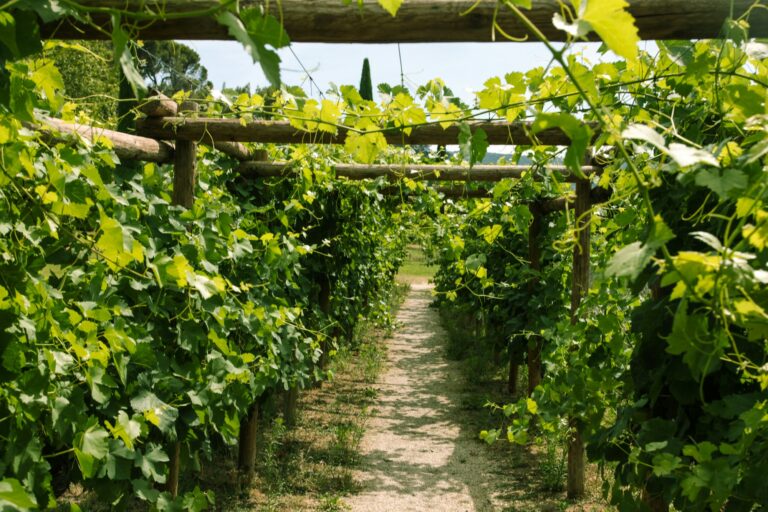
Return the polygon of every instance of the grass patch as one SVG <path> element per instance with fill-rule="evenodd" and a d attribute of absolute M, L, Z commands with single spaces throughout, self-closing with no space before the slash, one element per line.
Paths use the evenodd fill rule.
<path fill-rule="evenodd" d="M 407 247 L 406 252 L 406 258 L 398 273 L 398 281 L 407 283 L 426 282 L 433 277 L 437 270 L 437 266 L 428 265 L 423 250 L 418 246 L 412 245 Z"/>

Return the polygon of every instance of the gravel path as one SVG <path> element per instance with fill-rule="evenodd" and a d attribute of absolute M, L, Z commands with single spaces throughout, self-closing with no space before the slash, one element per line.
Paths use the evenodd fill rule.
<path fill-rule="evenodd" d="M 461 425 L 462 378 L 456 365 L 444 359 L 442 341 L 446 334 L 441 326 L 437 312 L 428 307 L 431 301 L 430 285 L 414 284 L 398 314 L 398 322 L 402 324 L 388 344 L 387 368 L 377 385 L 378 397 L 375 413 L 368 425 L 362 444 L 363 459 L 357 477 L 363 487 L 360 493 L 345 500 L 353 511 L 366 512 L 389 511 L 418 511 L 441 512 L 490 511 L 497 510 L 488 491 L 492 462 L 486 459 L 475 428 L 466 428 Z"/>

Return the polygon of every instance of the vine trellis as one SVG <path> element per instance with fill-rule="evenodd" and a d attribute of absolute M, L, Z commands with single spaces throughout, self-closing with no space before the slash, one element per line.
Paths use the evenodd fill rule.
<path fill-rule="evenodd" d="M 329 130 L 302 131 L 289 122 L 195 117 L 193 102 L 178 107 L 167 98 L 157 96 L 140 109 L 147 117 L 138 123 L 136 135 L 43 119 L 38 127 L 56 137 L 57 132 L 76 133 L 88 139 L 107 137 L 119 157 L 152 162 L 174 162 L 174 202 L 190 208 L 194 200 L 195 166 L 195 143 L 208 144 L 242 162 L 237 171 L 255 180 L 292 174 L 290 162 L 265 162 L 265 155 L 253 152 L 240 143 L 341 144 L 354 131 L 347 127 L 331 126 Z M 481 2 L 466 16 L 458 15 L 467 7 L 458 2 L 439 0 L 406 2 L 398 18 L 365 5 L 359 13 L 338 1 L 308 2 L 301 0 L 286 0 L 271 3 L 294 41 L 339 42 L 489 41 L 493 26 L 516 38 L 527 34 L 526 28 L 512 13 L 499 14 L 497 2 Z M 543 227 L 542 216 L 549 212 L 573 208 L 578 242 L 574 245 L 571 303 L 572 322 L 576 322 L 579 304 L 589 286 L 590 230 L 593 205 L 604 198 L 593 197 L 590 178 L 600 174 L 600 165 L 583 165 L 580 177 L 564 167 L 550 166 L 543 170 L 575 184 L 575 195 L 529 205 L 533 218 L 529 231 L 529 261 L 534 271 L 540 267 L 538 239 Z M 696 2 L 681 0 L 663 2 L 637 0 L 630 5 L 643 39 L 693 39 L 717 37 L 724 18 L 741 14 L 755 2 L 743 0 L 728 2 L 711 0 Z M 361 165 L 336 165 L 336 176 L 355 180 L 379 177 L 451 181 L 493 181 L 519 177 L 528 170 L 519 166 L 385 166 Z M 208 1 L 181 2 L 164 1 L 160 20 L 140 29 L 133 36 L 149 39 L 197 38 L 210 39 L 227 37 L 224 27 L 207 17 L 188 17 L 189 10 L 212 14 L 218 4 Z M 490 144 L 536 145 L 569 145 L 570 137 L 559 129 L 535 130 L 527 123 L 469 122 L 469 130 L 483 129 Z M 449 127 L 428 123 L 380 129 L 388 144 L 455 144 L 460 128 L 451 120 Z M 584 493 L 584 449 L 576 418 L 571 419 L 575 434 L 569 440 L 568 497 L 578 497 Z M 43 26 L 47 38 L 101 38 L 109 34 L 109 30 L 94 30 L 92 25 L 83 27 L 75 21 Z M 558 1 L 535 2 L 530 18 L 546 28 L 542 33 L 552 41 L 566 36 L 548 23 L 558 10 Z M 541 344 L 528 352 L 529 395 L 541 381 Z M 241 437 L 240 462 L 244 468 L 253 468 L 255 432 L 248 428 Z M 108 15 L 115 9 L 111 2 L 83 2 L 92 9 L 93 23 L 109 25 Z M 768 36 L 768 10 L 757 10 L 753 36 Z M 179 449 L 172 456 L 168 488 L 174 494 L 178 488 Z M 516 362 L 510 361 L 510 382 L 517 377 Z M 122 14 L 130 20 L 130 10 Z"/>

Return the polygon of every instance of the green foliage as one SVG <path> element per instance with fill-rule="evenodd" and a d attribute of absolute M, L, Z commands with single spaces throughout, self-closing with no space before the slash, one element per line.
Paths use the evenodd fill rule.
<path fill-rule="evenodd" d="M 64 84 L 64 92 L 71 102 L 76 102 L 78 109 L 86 113 L 95 120 L 105 123 L 110 123 L 116 115 L 115 106 L 118 95 L 117 76 L 112 59 L 112 51 L 109 43 L 101 41 L 84 41 L 60 42 L 46 43 L 53 47 L 45 53 L 52 59 L 60 73 Z"/>
<path fill-rule="evenodd" d="M 1 499 L 20 507 L 31 500 L 43 509 L 55 502 L 54 478 L 80 482 L 106 502 L 122 509 L 133 496 L 158 508 L 200 510 L 209 506 L 212 496 L 186 485 L 178 499 L 155 489 L 167 479 L 169 446 L 178 441 L 190 465 L 211 457 L 214 445 L 236 443 L 241 419 L 259 397 L 273 390 L 307 385 L 327 375 L 317 363 L 321 354 L 343 344 L 361 317 L 387 314 L 384 296 L 403 257 L 403 237 L 395 202 L 385 202 L 375 188 L 333 181 L 328 157 L 312 162 L 298 149 L 295 157 L 306 165 L 300 181 L 248 184 L 231 171 L 233 162 L 201 146 L 198 157 L 200 196 L 189 211 L 170 203 L 171 173 L 167 167 L 120 162 L 103 139 L 89 145 L 70 139 L 48 144 L 20 124 L 31 106 L 49 111 L 62 103 L 60 76 L 49 60 L 19 60 L 7 66 L 23 100 L 0 112 L 0 232 L 0 330 L 0 441 Z M 330 280 L 332 309 L 322 309 L 317 299 L 322 280 Z"/>
<path fill-rule="evenodd" d="M 170 97 L 180 91 L 187 91 L 194 97 L 205 97 L 212 86 L 208 80 L 206 68 L 201 64 L 199 55 L 191 47 L 172 41 L 145 41 L 137 50 L 139 57 L 139 71 L 152 89 L 158 90 Z"/>
<path fill-rule="evenodd" d="M 360 97 L 364 100 L 369 101 L 373 101 L 373 89 L 372 85 L 371 72 L 369 60 L 365 57 L 363 64 L 359 89 Z"/>
<path fill-rule="evenodd" d="M 748 39 L 749 19 L 727 21 L 723 41 L 661 42 L 657 56 L 638 51 L 633 21 L 623 0 L 578 1 L 556 23 L 576 38 L 593 29 L 624 61 L 586 66 L 565 44 L 546 67 L 489 79 L 476 98 L 483 117 L 532 120 L 534 134 L 556 126 L 572 140 L 569 148 L 518 149 L 508 160 L 533 162 L 520 181 L 498 183 L 490 200 L 450 203 L 414 180 L 404 179 L 400 197 L 380 194 L 385 180 L 366 184 L 335 180 L 334 162 L 349 160 L 407 165 L 425 157 L 389 147 L 381 130 L 398 127 L 406 135 L 422 124 L 459 125 L 461 157 L 473 166 L 487 151 L 487 136 L 462 122 L 479 115 L 457 101 L 438 78 L 412 94 L 401 87 L 380 86 L 381 104 L 364 98 L 353 86 L 341 86 L 319 102 L 292 88 L 238 95 L 227 107 L 216 101 L 203 105 L 202 114 L 285 119 L 312 140 L 348 128 L 344 147 L 268 147 L 271 158 L 292 160 L 300 178 L 270 182 L 245 181 L 222 154 L 199 149 L 200 196 L 189 211 L 171 204 L 168 168 L 120 162 L 104 140 L 47 142 L 23 126 L 39 111 L 71 118 L 77 113 L 61 94 L 67 83 L 48 55 L 40 55 L 39 23 L 79 13 L 58 2 L 15 3 L 0 15 L 0 372 L 0 504 L 12 507 L 54 507 L 53 475 L 82 483 L 118 508 L 134 495 L 158 508 L 207 508 L 212 497 L 188 486 L 176 501 L 156 487 L 166 479 L 169 446 L 178 441 L 190 466 L 211 455 L 214 443 L 235 444 L 241 420 L 259 396 L 326 377 L 319 358 L 350 342 L 360 317 L 386 314 L 384 296 L 402 259 L 408 224 L 419 212 L 431 221 L 429 253 L 436 264 L 437 303 L 474 322 L 479 339 L 471 346 L 516 361 L 540 342 L 546 377 L 530 398 L 500 407 L 500 428 L 484 431 L 485 441 L 529 442 L 532 419 L 546 433 L 558 431 L 569 417 L 584 434 L 591 459 L 616 468 L 605 495 L 621 510 L 643 510 L 649 497 L 682 510 L 752 510 L 768 503 L 764 479 L 767 468 L 768 210 L 765 57 Z M 605 163 L 603 173 L 589 178 L 593 189 L 611 189 L 611 201 L 595 209 L 592 221 L 592 282 L 573 321 L 568 313 L 571 255 L 577 242 L 572 211 L 549 213 L 543 219 L 541 270 L 527 262 L 531 204 L 572 192 L 560 173 L 543 170 L 545 164 L 564 162 L 577 177 L 593 132 L 598 125 L 593 157 Z M 246 48 L 276 86 L 280 80 L 276 49 L 289 43 L 277 21 L 258 10 L 221 10 L 212 12 Z M 128 29 L 137 19 L 127 12 L 110 8 L 113 59 L 134 86 L 141 86 Z M 504 2 L 525 22 L 525 1 Z M 399 2 L 379 2 L 394 15 Z"/>

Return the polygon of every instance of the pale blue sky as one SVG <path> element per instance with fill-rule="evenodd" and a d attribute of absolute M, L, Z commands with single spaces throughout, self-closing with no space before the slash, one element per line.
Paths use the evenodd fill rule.
<path fill-rule="evenodd" d="M 406 86 L 412 89 L 437 77 L 442 78 L 455 94 L 470 104 L 474 103 L 471 91 L 479 90 L 488 78 L 514 71 L 526 71 L 534 67 L 547 65 L 550 55 L 541 43 L 412 43 L 400 45 Z M 330 83 L 358 85 L 363 61 L 367 57 L 371 62 L 373 86 L 383 82 L 395 85 L 401 81 L 397 44 L 341 44 L 293 43 L 293 50 L 323 91 L 327 90 Z M 209 72 L 209 78 L 216 87 L 246 85 L 267 85 L 266 80 L 258 65 L 254 63 L 238 43 L 229 41 L 182 41 L 197 51 Z M 280 51 L 283 81 L 290 85 L 301 85 L 309 92 L 309 83 L 297 60 L 287 48 Z M 583 51 L 585 57 L 594 62 L 598 61 L 597 43 L 579 43 L 578 49 Z"/>

